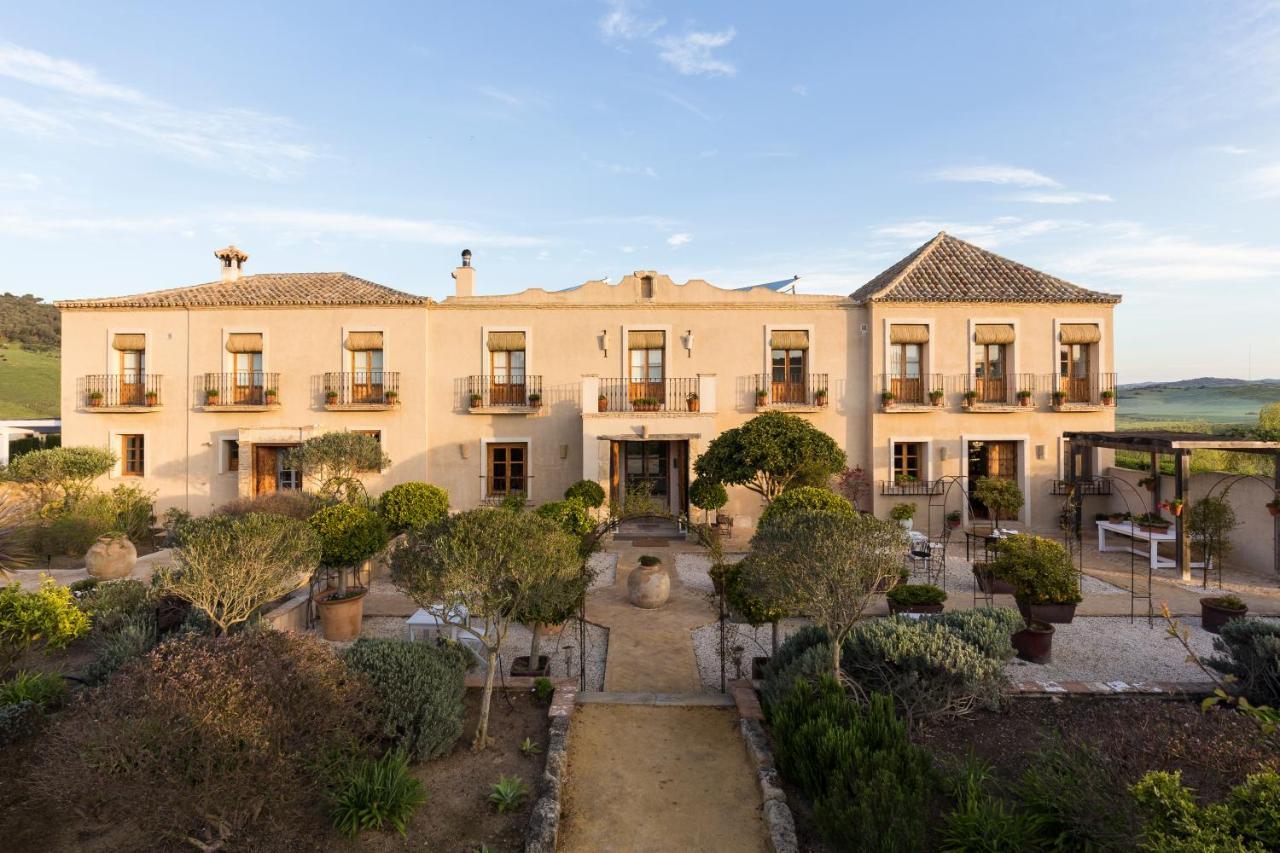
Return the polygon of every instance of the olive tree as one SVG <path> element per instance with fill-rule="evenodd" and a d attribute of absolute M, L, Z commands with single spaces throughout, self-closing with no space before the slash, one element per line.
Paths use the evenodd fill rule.
<path fill-rule="evenodd" d="M 29 452 L 14 459 L 4 471 L 5 479 L 25 485 L 33 489 L 41 505 L 47 505 L 58 500 L 73 503 L 87 494 L 96 479 L 110 472 L 117 461 L 116 455 L 106 448 L 92 447 L 59 447 Z"/>
<path fill-rule="evenodd" d="M 1017 484 L 1012 480 L 1000 477 L 982 477 L 977 480 L 973 490 L 972 497 L 981 502 L 991 512 L 993 528 L 998 528 L 1000 518 L 1012 519 L 1024 504 L 1024 496 Z"/>
<path fill-rule="evenodd" d="M 728 495 L 723 483 L 705 478 L 698 478 L 690 485 L 688 491 L 690 503 L 694 506 L 704 511 L 704 521 L 709 519 L 710 513 L 718 511 L 728 503 Z"/>
<path fill-rule="evenodd" d="M 242 516 L 211 516 L 191 521 L 184 527 L 181 542 L 175 553 L 178 570 L 171 577 L 167 591 L 187 601 L 208 616 L 215 636 L 226 634 L 231 627 L 247 620 L 266 603 L 293 590 L 313 572 L 321 557 L 321 540 L 307 522 L 278 516 L 252 513 Z"/>
<path fill-rule="evenodd" d="M 355 432 L 329 432 L 310 438 L 288 452 L 289 463 L 303 472 L 304 476 L 314 484 L 322 497 L 350 502 L 363 498 L 366 493 L 358 475 L 363 472 L 376 472 L 390 464 L 390 459 L 382 450 L 379 440 L 371 435 Z"/>
<path fill-rule="evenodd" d="M 846 467 L 846 455 L 831 437 L 800 417 L 776 411 L 770 411 L 755 417 L 741 426 L 725 431 L 711 441 L 706 450 L 694 463 L 698 477 L 730 485 L 741 485 L 761 495 L 766 502 L 772 501 L 797 479 L 827 478 Z"/>
<path fill-rule="evenodd" d="M 479 750 L 489 745 L 488 721 L 499 650 L 512 623 L 537 602 L 538 596 L 559 582 L 571 583 L 581 574 L 582 564 L 578 541 L 550 521 L 533 513 L 517 513 L 495 508 L 480 508 L 453 515 L 426 531 L 409 533 L 409 539 L 392 554 L 391 575 L 394 585 L 421 606 L 440 613 L 446 621 L 477 639 L 485 650 L 488 667 L 473 748 Z M 458 608 L 464 608 L 474 622 L 457 617 Z"/>
<path fill-rule="evenodd" d="M 742 564 L 741 575 L 744 590 L 762 601 L 766 607 L 789 613 L 806 613 L 827 630 L 830 640 L 832 673 L 839 678 L 841 646 L 862 615 L 880 584 L 901 571 L 907 546 L 907 533 L 898 525 L 864 514 L 815 511 L 777 514 L 760 525 L 752 540 L 749 558 Z"/>

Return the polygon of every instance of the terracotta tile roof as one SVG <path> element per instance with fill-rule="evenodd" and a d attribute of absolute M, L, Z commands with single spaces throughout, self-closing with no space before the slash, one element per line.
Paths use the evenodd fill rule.
<path fill-rule="evenodd" d="M 233 282 L 220 281 L 125 296 L 93 299 L 57 301 L 58 308 L 171 308 L 241 306 L 425 305 L 429 300 L 425 297 L 403 292 L 341 272 L 322 273 L 281 273 L 246 275 Z"/>
<path fill-rule="evenodd" d="M 881 301 L 912 302 L 1098 303 L 1119 303 L 1121 296 L 1089 290 L 1015 262 L 940 231 L 936 236 L 850 295 L 855 302 Z"/>

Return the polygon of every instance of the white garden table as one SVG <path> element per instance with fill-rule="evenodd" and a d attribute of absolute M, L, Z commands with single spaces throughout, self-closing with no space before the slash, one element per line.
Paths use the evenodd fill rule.
<path fill-rule="evenodd" d="M 407 631 L 409 641 L 414 641 L 421 632 L 427 640 L 437 636 L 446 635 L 448 639 L 456 641 L 460 624 L 469 624 L 467 609 L 460 605 L 449 613 L 449 619 L 444 619 L 444 610 L 442 605 L 435 605 L 430 608 L 420 608 L 406 620 Z"/>
<path fill-rule="evenodd" d="M 1176 534 L 1167 528 L 1163 533 L 1144 530 L 1130 522 L 1115 523 L 1108 521 L 1098 521 L 1098 552 L 1107 552 L 1126 551 L 1148 559 L 1151 569 L 1176 567 L 1176 560 L 1159 556 L 1158 547 L 1160 542 L 1172 542 L 1176 540 Z M 1124 547 L 1107 547 L 1106 534 L 1109 532 L 1126 537 L 1132 542 Z M 1147 542 L 1147 550 L 1141 550 L 1136 546 L 1135 542 Z"/>

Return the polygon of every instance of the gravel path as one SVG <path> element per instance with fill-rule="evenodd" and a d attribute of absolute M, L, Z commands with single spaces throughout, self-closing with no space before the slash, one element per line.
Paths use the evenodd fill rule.
<path fill-rule="evenodd" d="M 682 584 L 688 587 L 708 593 L 714 592 L 714 586 L 709 574 L 711 560 L 703 554 L 691 553 L 680 553 L 676 555 L 675 571 Z M 736 563 L 743 558 L 745 554 L 726 554 L 724 560 L 726 564 Z"/>
<path fill-rule="evenodd" d="M 741 623 L 727 622 L 725 644 L 727 651 L 726 677 L 731 680 L 741 677 L 750 677 L 751 658 L 769 656 L 771 649 L 771 627 L 767 625 L 756 627 Z M 692 633 L 694 650 L 700 681 L 704 690 L 718 692 L 720 688 L 719 623 L 712 623 L 695 629 Z M 780 634 L 782 641 L 808 622 L 802 619 L 789 619 L 780 624 Z M 735 647 L 742 647 L 742 652 L 735 652 Z"/>
<path fill-rule="evenodd" d="M 963 541 L 958 546 L 953 543 L 948 552 L 945 573 L 945 589 L 950 596 L 972 595 L 976 586 L 971 562 L 964 559 Z M 1083 593 L 1087 596 L 1098 595 L 1128 595 L 1128 590 L 1092 576 L 1085 573 L 1082 582 Z M 923 568 L 917 570 L 913 568 L 912 583 L 925 583 Z"/>
<path fill-rule="evenodd" d="M 596 572 L 596 576 L 588 589 L 595 589 L 613 586 L 616 580 L 618 557 L 617 553 L 603 552 L 598 552 L 589 557 L 587 565 L 592 571 Z"/>
<path fill-rule="evenodd" d="M 577 676 L 579 663 L 578 643 L 579 637 L 576 623 L 570 621 L 559 636 L 542 636 L 542 653 L 550 656 L 552 677 Z M 609 630 L 588 622 L 586 634 L 587 646 L 586 665 L 588 690 L 603 690 L 605 665 Z M 528 654 L 532 634 L 524 625 L 513 624 L 499 653 L 505 671 L 510 671 L 510 663 L 515 657 Z M 397 617 L 368 617 L 363 620 L 362 636 L 402 639 L 406 638 L 405 619 Z M 568 666 L 566 666 L 566 646 L 568 653 Z"/>

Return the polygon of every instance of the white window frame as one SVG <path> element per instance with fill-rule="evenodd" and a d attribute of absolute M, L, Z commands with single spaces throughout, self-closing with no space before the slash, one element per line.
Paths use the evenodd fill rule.
<path fill-rule="evenodd" d="M 891 362 L 891 329 L 892 325 L 924 325 L 928 327 L 929 341 L 925 344 L 921 366 L 922 377 L 926 385 L 924 392 L 926 396 L 931 389 L 927 387 L 927 378 L 930 374 L 936 372 L 932 369 L 934 355 L 933 350 L 935 321 L 931 318 L 897 317 L 885 317 L 882 321 L 882 335 L 881 374 L 886 377 L 890 376 Z M 970 371 L 972 371 L 972 351 L 970 357 Z M 972 342 L 972 333 L 969 340 Z"/>
<path fill-rule="evenodd" d="M 768 381 L 772 382 L 771 338 L 774 331 L 804 331 L 807 335 L 809 348 L 806 357 L 807 373 L 821 372 L 814 369 L 817 358 L 817 350 L 816 329 L 814 324 L 792 323 L 764 324 L 762 341 L 763 345 L 763 373 Z"/>
<path fill-rule="evenodd" d="M 135 327 L 108 327 L 107 332 L 105 350 L 106 374 L 114 376 L 120 374 L 120 366 L 119 351 L 113 347 L 115 334 L 140 334 L 144 336 L 144 353 L 143 372 L 145 376 L 151 372 L 150 351 L 151 338 L 148 330 Z"/>
<path fill-rule="evenodd" d="M 933 447 L 934 441 L 932 437 L 892 436 L 888 439 L 887 475 L 884 481 L 895 486 L 895 479 L 894 462 L 896 445 L 914 443 L 923 445 L 923 455 L 921 468 L 922 480 L 928 482 L 935 480 L 933 469 Z"/>

